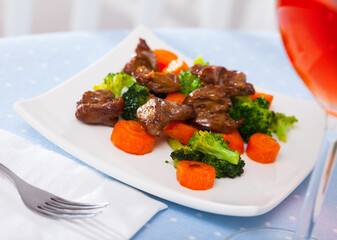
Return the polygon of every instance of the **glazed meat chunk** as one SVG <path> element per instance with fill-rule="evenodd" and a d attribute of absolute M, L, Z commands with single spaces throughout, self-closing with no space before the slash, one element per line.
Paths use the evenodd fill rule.
<path fill-rule="evenodd" d="M 143 84 L 147 86 L 152 92 L 157 93 L 164 93 L 177 92 L 181 90 L 180 80 L 179 80 L 178 76 L 172 73 L 168 73 L 156 72 L 152 71 L 148 73 L 136 72 L 132 74 L 133 76 L 139 84 Z"/>
<path fill-rule="evenodd" d="M 196 115 L 188 121 L 189 123 L 199 129 L 209 130 L 221 132 L 230 132 L 237 128 L 241 124 L 242 120 L 238 121 L 232 119 L 227 112 L 227 111 L 232 105 L 231 99 L 228 93 L 231 90 L 223 86 L 217 85 L 210 85 L 195 90 L 189 94 L 186 98 L 183 103 L 193 105 L 194 110 Z"/>
<path fill-rule="evenodd" d="M 136 72 L 137 68 L 143 66 L 149 69 L 154 71 L 158 71 L 158 66 L 157 62 L 156 57 L 152 50 L 150 49 L 145 40 L 140 38 L 136 49 L 135 50 L 136 55 L 124 66 L 124 72 L 131 75 L 134 72 Z"/>
<path fill-rule="evenodd" d="M 139 121 L 149 134 L 154 135 L 159 135 L 162 129 L 167 125 L 174 121 L 178 120 L 182 121 L 187 119 L 193 116 L 194 112 L 192 107 L 190 106 L 174 102 L 151 96 L 151 99 L 145 104 L 138 108 L 137 113 L 137 120 Z"/>
<path fill-rule="evenodd" d="M 99 124 L 111 126 L 114 126 L 118 120 L 118 116 L 123 112 L 124 106 L 124 101 L 122 97 L 115 99 L 114 95 L 111 91 L 107 90 L 97 90 L 95 91 L 88 91 L 84 93 L 82 97 L 77 103 L 77 107 L 75 115 L 77 119 L 85 123 L 90 124 Z"/>
<path fill-rule="evenodd" d="M 200 64 L 196 64 L 191 68 L 190 72 L 195 75 L 199 77 L 203 86 L 212 85 L 219 85 L 224 86 L 231 89 L 230 94 L 231 96 L 250 95 L 254 94 L 255 90 L 252 84 L 246 82 L 246 75 L 239 71 L 230 71 L 225 68 L 221 66 L 207 66 Z"/>

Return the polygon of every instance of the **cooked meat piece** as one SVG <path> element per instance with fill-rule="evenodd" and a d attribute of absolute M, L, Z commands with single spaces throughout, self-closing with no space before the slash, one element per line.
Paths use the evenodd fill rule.
<path fill-rule="evenodd" d="M 178 120 L 182 121 L 187 119 L 193 116 L 194 112 L 192 107 L 190 106 L 171 101 L 166 100 L 152 96 L 151 95 L 151 99 L 145 104 L 138 108 L 137 113 L 137 119 L 143 126 L 149 134 L 154 135 L 159 135 L 162 129 L 167 125 L 174 121 Z"/>
<path fill-rule="evenodd" d="M 190 72 L 195 75 L 198 75 L 200 79 L 203 86 L 212 85 L 219 85 L 227 87 L 231 89 L 230 96 L 246 95 L 251 95 L 255 93 L 255 90 L 252 84 L 246 82 L 246 78 L 245 74 L 239 71 L 229 71 L 225 68 L 221 66 L 207 66 L 200 64 L 196 64 L 191 68 Z"/>
<path fill-rule="evenodd" d="M 164 93 L 177 92 L 181 90 L 180 80 L 179 80 L 178 76 L 172 73 L 166 73 L 150 71 L 152 72 L 148 73 L 134 72 L 132 75 L 136 80 L 139 84 L 143 84 L 147 86 L 152 92 L 157 93 Z"/>
<path fill-rule="evenodd" d="M 136 54 L 124 67 L 124 72 L 131 75 L 134 72 L 136 72 L 137 68 L 141 66 L 144 66 L 151 70 L 158 71 L 158 66 L 157 62 L 156 57 L 152 50 L 150 49 L 145 40 L 140 38 L 136 49 L 135 50 Z"/>
<path fill-rule="evenodd" d="M 223 86 L 217 85 L 210 85 L 195 90 L 188 95 L 185 99 L 183 103 L 193 105 L 196 116 L 190 119 L 189 123 L 199 129 L 211 130 L 221 132 L 230 132 L 237 128 L 241 124 L 242 120 L 238 121 L 232 119 L 227 112 L 227 111 L 232 105 L 231 99 L 228 93 L 229 89 Z"/>
<path fill-rule="evenodd" d="M 150 73 L 152 70 L 144 66 L 139 66 L 138 68 L 137 66 L 136 73 L 145 73 L 143 74 L 147 73 Z"/>
<path fill-rule="evenodd" d="M 92 124 L 101 124 L 110 126 L 114 126 L 118 120 L 118 116 L 123 112 L 124 106 L 124 101 L 122 97 L 115 99 L 114 95 L 111 91 L 107 90 L 97 90 L 95 91 L 88 91 L 84 93 L 82 97 L 77 103 L 77 109 L 75 115 L 77 119 L 85 123 Z"/>

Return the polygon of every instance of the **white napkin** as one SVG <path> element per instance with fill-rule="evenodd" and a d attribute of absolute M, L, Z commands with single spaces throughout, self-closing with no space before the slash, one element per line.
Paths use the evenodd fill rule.
<path fill-rule="evenodd" d="M 108 179 L 93 170 L 65 157 L 31 143 L 7 131 L 0 129 L 0 161 L 19 176 L 29 183 L 60 196 L 70 200 L 93 203 L 98 202 L 110 202 L 109 206 L 96 217 L 78 220 L 56 220 L 43 217 L 31 211 L 25 207 L 15 187 L 6 176 L 0 172 L 0 239 L 10 240 L 15 239 L 61 239 L 129 239 L 150 219 L 160 210 L 165 209 L 167 205 L 148 197 L 144 194 L 119 182 Z"/>

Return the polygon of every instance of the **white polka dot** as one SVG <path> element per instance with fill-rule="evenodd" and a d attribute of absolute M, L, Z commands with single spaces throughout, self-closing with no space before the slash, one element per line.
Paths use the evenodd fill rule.
<path fill-rule="evenodd" d="M 186 36 L 181 36 L 180 39 L 182 41 L 186 41 L 187 40 Z"/>
<path fill-rule="evenodd" d="M 264 68 L 264 72 L 266 73 L 270 73 L 271 71 L 271 69 L 269 68 Z"/>
<path fill-rule="evenodd" d="M 79 49 L 80 51 L 80 46 L 76 45 L 74 48 L 74 50 L 78 51 Z"/>
<path fill-rule="evenodd" d="M 257 41 L 255 43 L 254 41 L 254 46 L 257 47 L 261 46 L 261 42 Z"/>
<path fill-rule="evenodd" d="M 222 234 L 219 232 L 214 232 L 214 235 L 220 237 Z"/>
<path fill-rule="evenodd" d="M 84 38 L 89 38 L 89 34 L 85 33 L 83 33 L 82 36 Z"/>
<path fill-rule="evenodd" d="M 297 199 L 301 198 L 300 197 L 298 194 L 294 194 L 293 197 Z"/>
<path fill-rule="evenodd" d="M 271 223 L 269 222 L 265 222 L 266 227 L 267 226 L 271 226 Z"/>
<path fill-rule="evenodd" d="M 217 50 L 222 50 L 223 49 L 222 46 L 218 45 L 215 45 L 214 49 Z"/>
<path fill-rule="evenodd" d="M 23 133 L 26 133 L 28 131 L 25 129 L 21 129 L 22 134 Z"/>
<path fill-rule="evenodd" d="M 291 216 L 288 218 L 292 221 L 295 221 L 296 219 L 296 217 L 295 216 Z"/>
<path fill-rule="evenodd" d="M 54 79 L 55 81 L 59 81 L 61 79 L 59 77 L 55 76 Z"/>
<path fill-rule="evenodd" d="M 58 48 L 51 48 L 50 50 L 53 52 L 57 52 L 58 50 Z"/>
<path fill-rule="evenodd" d="M 256 60 L 255 56 L 251 55 L 250 57 L 249 55 L 249 60 L 253 61 Z"/>
<path fill-rule="evenodd" d="M 70 60 L 65 60 L 64 63 L 66 64 L 70 64 Z"/>
<path fill-rule="evenodd" d="M 100 43 L 95 46 L 98 48 L 102 48 L 102 43 L 101 45 Z"/>
<path fill-rule="evenodd" d="M 42 68 L 46 68 L 48 65 L 46 63 L 42 63 L 41 66 Z"/>
<path fill-rule="evenodd" d="M 337 233 L 337 228 L 334 228 L 333 231 L 335 233 Z"/>
<path fill-rule="evenodd" d="M 10 53 L 5 53 L 4 56 L 8 58 L 9 57 L 11 56 Z"/>
<path fill-rule="evenodd" d="M 172 222 L 177 222 L 177 219 L 173 217 L 171 217 L 170 220 Z"/>
<path fill-rule="evenodd" d="M 283 70 L 288 71 L 292 68 L 291 67 L 287 65 L 285 65 L 281 68 L 283 68 Z"/>
<path fill-rule="evenodd" d="M 32 84 L 36 84 L 38 82 L 35 80 L 30 80 L 31 85 Z"/>
<path fill-rule="evenodd" d="M 7 114 L 6 117 L 8 118 L 12 118 L 15 117 L 11 114 Z"/>
<path fill-rule="evenodd" d="M 285 239 L 288 240 L 292 240 L 292 237 L 288 236 L 286 236 Z"/>
<path fill-rule="evenodd" d="M 196 48 L 195 47 L 194 52 L 199 53 L 201 52 L 201 49 L 200 48 Z"/>
<path fill-rule="evenodd" d="M 236 43 L 234 46 L 234 48 L 238 49 L 242 47 L 241 46 L 239 43 Z"/>
<path fill-rule="evenodd" d="M 196 213 L 196 216 L 201 217 L 203 216 L 202 213 Z"/>
<path fill-rule="evenodd" d="M 272 53 L 268 54 L 268 56 L 269 59 L 274 59 L 275 57 L 276 56 Z"/>
<path fill-rule="evenodd" d="M 32 55 L 36 52 L 34 50 L 30 50 L 27 52 L 29 55 Z"/>
<path fill-rule="evenodd" d="M 296 94 L 295 92 L 295 97 L 301 98 L 303 96 L 302 93 L 297 92 Z"/>
<path fill-rule="evenodd" d="M 11 83 L 7 82 L 5 84 L 6 87 L 11 87 L 13 85 Z"/>
<path fill-rule="evenodd" d="M 288 83 L 285 82 L 287 81 L 282 80 L 278 81 L 278 84 L 282 86 L 284 86 Z"/>
<path fill-rule="evenodd" d="M 243 227 L 240 227 L 240 231 L 243 231 L 247 229 Z"/>
<path fill-rule="evenodd" d="M 196 237 L 191 235 L 187 237 L 189 238 L 187 239 L 194 240 L 196 239 Z"/>
<path fill-rule="evenodd" d="M 23 67 L 22 66 L 18 66 L 17 69 L 17 70 L 22 71 L 23 69 Z"/>

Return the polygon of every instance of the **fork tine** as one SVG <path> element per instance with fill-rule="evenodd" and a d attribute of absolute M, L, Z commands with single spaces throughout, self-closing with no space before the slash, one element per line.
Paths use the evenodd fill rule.
<path fill-rule="evenodd" d="M 90 212 L 82 212 L 76 211 L 76 212 L 69 210 L 55 209 L 46 205 L 43 206 L 38 206 L 37 209 L 40 213 L 50 216 L 60 218 L 84 218 L 97 216 L 96 215 L 101 212 L 94 212 L 96 213 Z"/>
<path fill-rule="evenodd" d="M 103 203 L 91 204 L 87 203 L 83 203 L 71 201 L 55 196 L 53 197 L 51 197 L 50 200 L 53 200 L 51 201 L 60 205 L 64 205 L 66 208 L 66 206 L 71 207 L 91 208 L 103 208 L 109 205 L 109 202 Z"/>
<path fill-rule="evenodd" d="M 49 208 L 56 210 L 54 211 L 61 210 L 76 212 L 83 212 L 98 213 L 102 212 L 102 208 L 98 208 L 78 207 L 65 205 L 59 204 L 56 202 L 44 202 L 46 203 L 42 206 L 45 206 Z"/>

